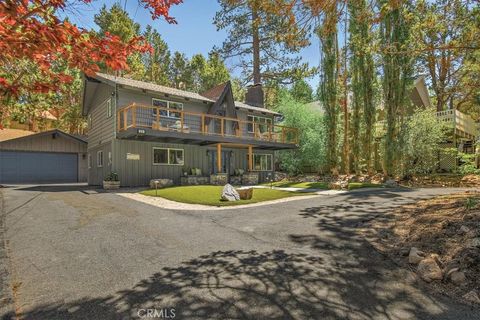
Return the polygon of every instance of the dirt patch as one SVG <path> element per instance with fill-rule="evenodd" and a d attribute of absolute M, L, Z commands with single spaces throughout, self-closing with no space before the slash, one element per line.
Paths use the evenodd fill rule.
<path fill-rule="evenodd" d="M 400 184 L 411 187 L 480 187 L 480 175 L 464 175 L 466 176 L 451 174 L 436 174 L 438 175 L 418 176 L 413 176 L 408 179 L 400 181 Z"/>
<path fill-rule="evenodd" d="M 398 209 L 390 216 L 382 221 L 376 220 L 364 225 L 359 226 L 361 231 L 376 248 L 392 258 L 396 263 L 413 271 L 417 272 L 417 265 L 408 263 L 408 256 L 411 248 L 415 247 L 424 252 L 427 257 L 433 254 L 443 272 L 443 279 L 430 282 L 428 286 L 459 300 L 466 302 L 463 296 L 469 292 L 473 291 L 480 295 L 480 192 L 470 191 L 421 201 L 411 205 L 404 206 Z M 466 278 L 465 282 L 455 284 L 448 275 L 453 269 L 463 272 Z"/>

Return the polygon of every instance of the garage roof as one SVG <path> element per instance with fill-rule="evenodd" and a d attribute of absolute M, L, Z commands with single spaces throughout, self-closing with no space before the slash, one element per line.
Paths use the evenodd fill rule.
<path fill-rule="evenodd" d="M 86 137 L 82 136 L 74 136 L 57 129 L 36 133 L 29 131 L 13 129 L 4 129 L 0 131 L 0 143 L 7 141 L 16 140 L 20 140 L 28 138 L 31 138 L 35 136 L 39 136 L 57 134 L 65 137 L 69 139 L 73 139 L 81 142 L 86 144 L 87 142 Z M 7 130 L 7 132 L 2 135 L 2 131 Z M 18 131 L 22 131 L 25 133 L 16 132 Z M 5 140 L 1 138 L 6 137 Z"/>

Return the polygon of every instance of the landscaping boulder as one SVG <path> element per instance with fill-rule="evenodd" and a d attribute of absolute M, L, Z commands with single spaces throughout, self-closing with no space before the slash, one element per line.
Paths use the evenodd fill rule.
<path fill-rule="evenodd" d="M 441 269 L 434 258 L 433 257 L 429 257 L 424 259 L 420 261 L 417 268 L 417 272 L 421 278 L 427 282 L 431 282 L 433 280 L 442 280 L 443 278 L 443 274 Z"/>
<path fill-rule="evenodd" d="M 226 184 L 222 190 L 221 199 L 227 201 L 236 201 L 240 200 L 240 196 L 238 192 L 234 189 L 232 185 L 228 184 Z"/>
<path fill-rule="evenodd" d="M 398 186 L 398 184 L 395 180 L 391 179 L 387 180 L 386 180 L 384 184 L 385 184 L 385 186 L 389 188 L 393 188 Z"/>
<path fill-rule="evenodd" d="M 470 302 L 477 303 L 475 304 L 480 304 L 480 298 L 476 291 L 474 289 L 463 296 L 464 299 Z"/>
<path fill-rule="evenodd" d="M 253 188 L 250 188 L 246 189 L 241 189 L 237 190 L 237 191 L 239 195 L 241 200 L 250 200 L 252 198 L 253 194 Z"/>
<path fill-rule="evenodd" d="M 171 179 L 154 179 L 150 180 L 150 187 L 151 189 L 160 188 L 158 189 L 163 188 L 173 186 L 173 180 Z M 158 186 L 156 186 L 156 182 L 158 182 Z"/>
<path fill-rule="evenodd" d="M 480 238 L 476 237 L 478 238 L 473 238 L 471 241 L 471 245 L 469 246 L 476 248 L 480 248 Z"/>
<path fill-rule="evenodd" d="M 417 264 L 422 260 L 425 258 L 425 253 L 417 249 L 416 247 L 412 247 L 410 250 L 410 252 L 408 258 L 409 263 L 413 264 Z"/>
<path fill-rule="evenodd" d="M 463 271 L 454 271 L 450 273 L 449 277 L 452 283 L 459 285 L 464 284 L 466 281 L 466 277 Z"/>
<path fill-rule="evenodd" d="M 469 228 L 466 226 L 462 225 L 459 230 L 459 234 L 465 234 L 469 232 Z"/>

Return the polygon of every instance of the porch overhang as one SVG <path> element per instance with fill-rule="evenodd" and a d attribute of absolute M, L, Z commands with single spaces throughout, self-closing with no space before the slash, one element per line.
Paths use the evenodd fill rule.
<path fill-rule="evenodd" d="M 269 150 L 281 150 L 294 149 L 298 147 L 296 144 L 267 141 L 263 141 L 255 139 L 250 139 L 243 137 L 207 135 L 187 133 L 185 133 L 174 131 L 160 131 L 149 128 L 128 128 L 128 129 L 117 132 L 117 139 L 124 139 L 168 143 L 189 144 L 193 145 L 208 146 L 220 144 L 245 145 L 250 145 L 254 148 Z"/>

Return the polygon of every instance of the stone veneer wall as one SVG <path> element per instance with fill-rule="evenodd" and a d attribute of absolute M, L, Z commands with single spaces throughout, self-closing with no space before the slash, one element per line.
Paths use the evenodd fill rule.
<path fill-rule="evenodd" d="M 190 176 L 182 176 L 180 179 L 180 183 L 182 186 L 191 185 L 206 185 L 210 183 L 210 180 L 208 176 L 194 176 L 188 175 Z"/>
<path fill-rule="evenodd" d="M 231 176 L 230 179 L 230 184 L 235 185 L 241 185 L 242 183 L 242 176 Z"/>
<path fill-rule="evenodd" d="M 249 173 L 245 173 L 242 177 L 242 185 L 257 185 L 259 182 L 259 175 L 260 174 L 251 172 Z"/>
<path fill-rule="evenodd" d="M 228 183 L 228 174 L 226 173 L 218 173 L 216 174 L 211 174 L 210 177 L 210 184 L 213 185 L 224 185 Z"/>

